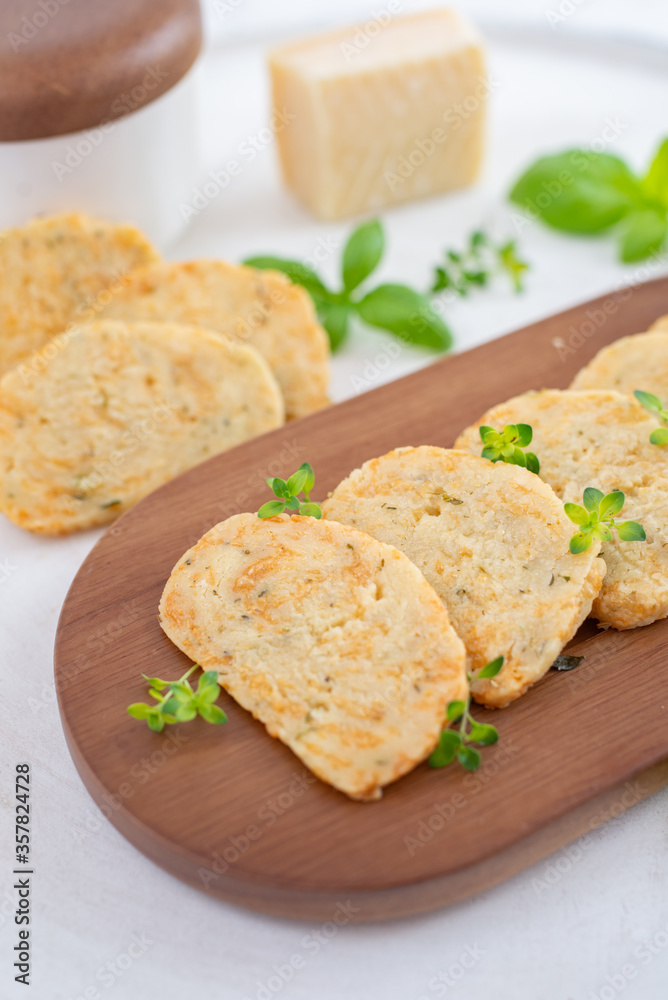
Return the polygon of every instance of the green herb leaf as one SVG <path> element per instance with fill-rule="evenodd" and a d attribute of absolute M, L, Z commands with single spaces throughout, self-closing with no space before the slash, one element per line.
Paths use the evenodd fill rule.
<path fill-rule="evenodd" d="M 347 242 L 344 249 L 342 261 L 342 275 L 345 291 L 350 292 L 357 288 L 377 267 L 384 253 L 385 241 L 382 227 L 379 220 L 375 219 L 364 223 L 354 230 Z"/>
<path fill-rule="evenodd" d="M 578 554 L 587 550 L 592 545 L 592 534 L 590 530 L 586 532 L 577 532 L 570 540 L 569 549 L 572 554 Z"/>
<path fill-rule="evenodd" d="M 316 519 L 322 519 L 322 511 L 319 505 L 315 503 L 302 503 L 299 507 L 299 513 L 303 516 L 310 516 Z"/>
<path fill-rule="evenodd" d="M 530 452 L 526 452 L 525 456 L 527 469 L 533 473 L 538 475 L 540 471 L 540 464 L 538 459 L 535 454 Z"/>
<path fill-rule="evenodd" d="M 532 427 L 527 424 L 516 424 L 517 438 L 517 445 L 522 448 L 528 446 L 532 440 Z"/>
<path fill-rule="evenodd" d="M 471 741 L 483 746 L 493 745 L 498 741 L 499 737 L 498 731 L 494 726 L 487 724 L 482 724 L 472 721 L 469 736 Z"/>
<path fill-rule="evenodd" d="M 284 512 L 286 506 L 284 502 L 277 500 L 271 500 L 262 505 L 258 511 L 257 516 L 262 519 L 270 518 Z"/>
<path fill-rule="evenodd" d="M 552 664 L 550 669 L 558 671 L 570 671 L 576 668 L 585 658 L 584 656 L 573 656 L 575 655 L 560 654 Z"/>
<path fill-rule="evenodd" d="M 479 752 L 472 747 L 462 746 L 457 750 L 456 755 L 459 762 L 464 768 L 470 771 L 474 771 L 478 769 L 481 759 Z"/>
<path fill-rule="evenodd" d="M 476 676 L 476 679 L 489 679 L 494 677 L 499 673 L 503 666 L 504 662 L 504 656 L 499 656 L 485 665 Z"/>
<path fill-rule="evenodd" d="M 271 517 L 286 511 L 298 513 L 304 516 L 311 516 L 318 519 L 323 515 L 318 504 L 308 502 L 309 495 L 315 481 L 313 467 L 305 461 L 300 468 L 285 481 L 277 477 L 267 479 L 268 484 L 281 499 L 269 501 L 262 505 L 256 515 L 263 519 Z M 307 502 L 300 502 L 299 495 L 303 492 Z"/>
<path fill-rule="evenodd" d="M 625 501 L 625 494 L 621 491 L 615 491 L 608 494 L 601 499 L 598 512 L 601 520 L 613 518 L 622 511 Z"/>
<path fill-rule="evenodd" d="M 660 249 L 665 241 L 668 230 L 665 208 L 658 211 L 651 208 L 640 208 L 627 214 L 620 224 L 619 235 L 619 243 L 620 259 L 627 263 L 643 260 L 653 252 Z"/>
<path fill-rule="evenodd" d="M 653 445 L 664 446 L 668 444 L 668 427 L 664 427 L 662 428 L 658 428 L 651 432 L 649 440 Z"/>
<path fill-rule="evenodd" d="M 268 255 L 249 257 L 243 261 L 243 265 L 262 270 L 268 269 L 278 271 L 286 275 L 294 283 L 300 285 L 317 297 L 329 298 L 331 294 L 314 271 L 298 261 Z"/>
<path fill-rule="evenodd" d="M 200 706 L 199 713 L 208 723 L 219 725 L 224 723 L 227 721 L 227 717 L 224 711 L 219 706 L 211 704 Z"/>
<path fill-rule="evenodd" d="M 565 503 L 564 506 L 565 513 L 572 522 L 580 526 L 589 525 L 589 516 L 587 511 L 580 505 L 572 503 Z"/>
<path fill-rule="evenodd" d="M 452 730 L 446 729 L 441 734 L 438 745 L 429 758 L 429 765 L 434 768 L 438 768 L 446 766 L 454 761 L 458 749 L 461 745 L 462 741 L 460 734 Z"/>
<path fill-rule="evenodd" d="M 287 480 L 287 483 L 288 496 L 292 497 L 298 495 L 303 490 L 307 480 L 307 470 L 302 467 Z"/>
<path fill-rule="evenodd" d="M 625 541 L 646 541 L 646 530 L 638 523 L 634 521 L 626 521 L 616 526 L 618 532 L 619 538 Z"/>
<path fill-rule="evenodd" d="M 333 353 L 339 348 L 347 337 L 352 307 L 346 303 L 319 301 L 316 305 L 319 319 L 328 335 L 331 349 Z"/>
<path fill-rule="evenodd" d="M 591 513 L 598 512 L 600 504 L 604 497 L 603 491 L 592 487 L 588 487 L 584 490 L 583 497 L 583 502 L 585 509 Z"/>
<path fill-rule="evenodd" d="M 463 715 L 466 709 L 466 705 L 464 701 L 453 701 L 448 704 L 446 711 L 446 717 L 448 721 L 455 722 Z"/>
<path fill-rule="evenodd" d="M 497 247 L 485 233 L 478 231 L 471 234 L 468 245 L 461 253 L 451 250 L 446 251 L 444 264 L 435 268 L 431 291 L 433 295 L 444 290 L 452 291 L 464 298 L 473 287 L 483 288 L 488 285 L 495 273 L 505 272 L 510 278 L 515 292 L 521 292 L 523 274 L 528 268 L 528 264 L 518 258 L 515 240 L 511 240 Z"/>
<path fill-rule="evenodd" d="M 428 299 L 407 286 L 398 284 L 382 284 L 368 294 L 356 304 L 360 316 L 369 325 L 385 329 L 411 344 L 422 346 L 441 351 L 452 346 L 452 337 L 447 326 L 434 310 Z"/>
<path fill-rule="evenodd" d="M 619 221 L 627 213 L 644 200 L 637 180 L 622 160 L 610 154 L 571 149 L 563 153 L 540 158 L 519 178 L 510 193 L 510 199 L 538 216 L 549 225 L 560 230 L 577 234 L 597 233 L 606 230 Z"/>
<path fill-rule="evenodd" d="M 651 164 L 647 174 L 642 183 L 643 192 L 652 200 L 657 202 L 665 208 L 668 208 L 668 139 L 664 139 L 660 145 Z"/>
<path fill-rule="evenodd" d="M 144 703 L 134 703 L 129 705 L 127 709 L 128 714 L 137 719 L 141 720 L 146 719 L 148 714 L 151 710 L 152 706 Z"/>
<path fill-rule="evenodd" d="M 655 394 L 640 390 L 635 390 L 634 393 L 635 398 L 648 410 L 657 414 L 661 414 L 663 407 L 661 400 Z"/>

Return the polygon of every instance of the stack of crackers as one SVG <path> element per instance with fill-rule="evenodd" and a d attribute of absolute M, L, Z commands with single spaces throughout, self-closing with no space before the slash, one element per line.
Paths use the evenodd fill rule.
<path fill-rule="evenodd" d="M 157 486 L 206 458 L 327 405 L 329 352 L 327 336 L 317 321 L 309 295 L 280 274 L 211 260 L 176 263 L 163 261 L 144 236 L 132 226 L 108 224 L 76 213 L 38 220 L 0 235 L 0 511 L 19 525 L 32 531 L 59 534 L 107 523 Z"/>

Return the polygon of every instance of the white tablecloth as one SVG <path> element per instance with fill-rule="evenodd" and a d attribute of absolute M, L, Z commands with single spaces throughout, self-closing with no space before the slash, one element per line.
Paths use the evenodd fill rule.
<path fill-rule="evenodd" d="M 52 682 L 52 646 L 59 609 L 73 576 L 98 533 L 48 540 L 31 537 L 3 521 L 0 525 L 0 639 L 3 658 L 0 802 L 1 806 L 0 999 L 31 996 L 44 1000 L 156 1000 L 238 1000 L 243 998 L 395 1000 L 457 996 L 466 1000 L 607 1000 L 623 993 L 625 1000 L 663 1000 L 668 987 L 668 792 L 660 793 L 607 824 L 585 844 L 566 849 L 480 897 L 425 917 L 374 926 L 344 926 L 317 946 L 313 926 L 254 915 L 219 902 L 179 883 L 146 860 L 102 817 L 83 788 L 64 744 Z M 611 119 L 619 129 L 612 147 L 640 167 L 666 129 L 668 72 L 662 73 L 650 48 L 639 61 L 630 49 L 604 49 L 580 40 L 590 32 L 668 43 L 666 2 L 533 1 L 461 3 L 489 27 L 493 72 L 501 82 L 492 106 L 490 149 L 485 177 L 476 190 L 386 214 L 390 245 L 382 276 L 424 283 L 443 246 L 455 246 L 482 221 L 504 234 L 514 232 L 513 216 L 502 200 L 511 178 L 537 153 L 595 139 Z M 267 119 L 266 89 L 261 50 L 254 42 L 351 17 L 367 17 L 374 6 L 358 0 L 270 2 L 266 0 L 206 0 L 210 47 L 200 70 L 206 168 L 220 164 Z M 460 350 L 625 282 L 666 272 L 661 262 L 646 269 L 619 266 L 610 240 L 577 241 L 529 225 L 520 234 L 522 249 L 532 263 L 526 295 L 516 298 L 503 287 L 447 309 Z M 238 259 L 253 251 L 308 255 L 320 240 L 340 244 L 347 226 L 321 226 L 308 219 L 281 190 L 272 149 L 266 149 L 247 168 L 234 189 L 209 206 L 171 255 L 212 254 Z M 13 946 L 17 943 L 12 886 L 14 765 L 28 759 L 33 770 L 33 991 L 13 983 Z M 335 361 L 334 390 L 337 400 L 350 395 L 386 340 L 382 335 L 357 330 L 355 342 Z M 425 356 L 407 351 L 368 383 L 375 385 L 425 363 Z M 533 34 L 511 37 L 498 23 L 500 16 L 548 32 L 546 43 Z M 295 953 L 304 960 L 288 979 L 287 964 Z M 551 28 L 545 13 L 559 11 L 564 18 Z M 334 274 L 335 256 L 323 268 Z"/>

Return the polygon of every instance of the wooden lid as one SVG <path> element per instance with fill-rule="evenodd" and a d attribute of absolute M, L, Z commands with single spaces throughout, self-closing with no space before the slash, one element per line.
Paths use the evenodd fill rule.
<path fill-rule="evenodd" d="M 119 118 L 146 105 L 173 87 L 191 67 L 201 47 L 201 17 L 198 0 L 23 0 L 2 0 L 0 7 L 0 142 L 35 139 L 81 131 Z"/>

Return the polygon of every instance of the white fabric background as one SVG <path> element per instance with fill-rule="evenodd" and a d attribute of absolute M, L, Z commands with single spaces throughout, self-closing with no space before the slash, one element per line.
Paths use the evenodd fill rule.
<path fill-rule="evenodd" d="M 254 999 L 294 953 L 304 957 L 304 967 L 270 996 L 288 1000 L 366 999 L 413 1000 L 447 995 L 467 1000 L 605 1000 L 622 992 L 626 1000 L 663 1000 L 668 982 L 668 792 L 660 793 L 604 827 L 586 846 L 560 853 L 484 895 L 433 915 L 384 925 L 343 927 L 317 951 L 306 935 L 318 928 L 254 915 L 216 901 L 177 882 L 138 854 L 101 816 L 83 788 L 64 745 L 52 684 L 52 646 L 59 609 L 72 578 L 99 533 L 49 540 L 33 538 L 3 521 L 0 525 L 0 639 L 3 656 L 0 808 L 0 1000 L 29 995 L 45 1000 L 154 1000 L 191 996 L 201 1000 Z M 611 147 L 641 167 L 667 129 L 668 53 L 668 12 L 664 1 L 584 0 L 553 30 L 545 17 L 564 3 L 472 0 L 459 4 L 489 29 L 491 71 L 501 82 L 491 106 L 490 148 L 483 182 L 472 191 L 386 213 L 389 246 L 382 276 L 424 284 L 443 246 L 457 245 L 481 221 L 502 235 L 514 232 L 513 218 L 502 196 L 521 167 L 539 152 L 594 140 L 609 119 L 620 123 L 620 134 Z M 232 157 L 240 142 L 261 128 L 268 115 L 262 47 L 276 37 L 368 14 L 384 5 L 363 0 L 241 0 L 219 15 L 213 0 L 205 0 L 210 48 L 200 68 L 201 111 L 204 128 L 203 173 Z M 503 286 L 447 309 L 460 350 L 626 282 L 666 272 L 665 265 L 626 269 L 616 262 L 611 240 L 571 240 L 531 225 L 520 232 L 522 249 L 532 263 L 526 295 L 515 297 Z M 217 254 L 234 260 L 254 251 L 308 256 L 320 241 L 340 243 L 348 227 L 313 223 L 281 190 L 272 148 L 267 148 L 197 220 L 171 256 Z M 33 765 L 34 960 L 31 992 L 13 985 L 11 878 L 14 764 L 25 759 Z M 384 336 L 356 330 L 355 340 L 335 362 L 334 390 L 337 400 L 352 394 L 354 376 L 375 385 L 427 362 L 427 357 L 406 349 L 377 377 L 368 366 L 387 345 Z M 433 978 L 463 969 L 458 960 L 468 948 L 479 956 L 453 986 Z M 613 38 L 646 41 L 645 54 L 614 44 Z M 136 959 L 124 958 L 134 938 Z M 404 1 L 406 11 L 425 5 Z M 333 277 L 334 258 L 324 266 Z"/>

